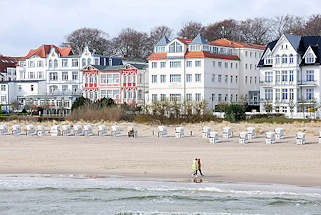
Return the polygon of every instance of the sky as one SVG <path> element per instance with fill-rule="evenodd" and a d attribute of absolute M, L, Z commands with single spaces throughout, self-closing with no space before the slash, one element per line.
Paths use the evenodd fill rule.
<path fill-rule="evenodd" d="M 267 18 L 289 14 L 293 15 L 306 16 L 321 13 L 321 0 L 0 0 L 0 54 L 11 56 L 26 56 L 29 50 L 37 48 L 43 44 L 54 44 L 58 46 L 65 40 L 65 36 L 77 29 L 84 27 L 97 28 L 109 34 L 110 38 L 115 37 L 123 29 L 129 27 L 139 31 L 149 32 L 154 27 L 162 25 L 166 25 L 172 28 L 177 32 L 184 24 L 190 21 L 200 22 L 204 25 L 231 18 L 238 20 L 257 17 L 267 17 Z"/>

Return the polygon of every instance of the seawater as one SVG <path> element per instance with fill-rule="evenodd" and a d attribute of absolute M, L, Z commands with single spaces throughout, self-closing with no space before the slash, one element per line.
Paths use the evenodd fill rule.
<path fill-rule="evenodd" d="M 10 214 L 17 215 L 35 214 L 48 215 L 69 215 L 73 214 L 82 215 L 94 214 L 137 215 L 201 215 L 218 214 L 222 215 L 235 214 L 321 214 L 321 187 L 301 187 L 286 185 L 260 184 L 240 184 L 206 183 L 167 182 L 158 180 L 146 181 L 129 180 L 124 178 L 112 177 L 93 179 L 79 176 L 53 175 L 1 175 L 0 180 L 0 215 Z"/>

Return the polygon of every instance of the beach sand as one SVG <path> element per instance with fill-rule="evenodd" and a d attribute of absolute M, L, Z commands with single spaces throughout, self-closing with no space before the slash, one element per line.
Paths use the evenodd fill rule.
<path fill-rule="evenodd" d="M 119 137 L 54 137 L 0 136 L 0 174 L 16 174 L 20 173 L 33 174 L 37 173 L 52 174 L 84 174 L 90 177 L 101 177 L 105 175 L 116 175 L 142 179 L 150 178 L 172 179 L 179 178 L 190 181 L 192 161 L 195 157 L 201 158 L 203 171 L 206 180 L 213 182 L 245 182 L 290 184 L 304 186 L 321 186 L 321 144 L 317 144 L 320 127 L 320 123 L 300 123 L 279 125 L 275 124 L 249 124 L 245 123 L 237 124 L 222 123 L 188 124 L 184 125 L 186 137 L 181 139 L 174 138 L 174 126 L 168 127 L 170 137 L 160 138 L 152 135 L 158 126 L 138 124 L 119 123 L 122 134 L 126 134 L 128 125 L 134 125 L 138 130 L 139 137 L 135 139 L 129 139 L 125 136 Z M 205 124 L 220 132 L 225 125 L 232 126 L 234 138 L 230 139 L 221 138 L 221 143 L 211 144 L 205 139 L 201 139 L 201 129 Z M 286 138 L 273 145 L 265 145 L 264 140 L 264 133 L 278 127 L 284 127 Z M 256 127 L 258 137 L 248 144 L 238 144 L 238 137 L 239 131 L 245 131 L 248 126 Z M 295 145 L 295 135 L 296 131 L 306 131 L 308 145 Z M 44 123 L 47 129 L 58 122 Z M 95 129 L 99 123 L 91 123 Z M 19 122 L 10 122 L 9 126 Z M 115 123 L 103 123 L 108 126 Z M 73 124 L 66 122 L 62 122 L 61 124 Z M 82 121 L 78 124 L 87 124 Z M 29 124 L 20 122 L 21 125 Z"/>

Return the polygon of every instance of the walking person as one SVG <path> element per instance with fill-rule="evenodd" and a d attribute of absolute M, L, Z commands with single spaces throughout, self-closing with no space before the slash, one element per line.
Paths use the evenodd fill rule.
<path fill-rule="evenodd" d="M 193 161 L 192 168 L 193 172 L 193 176 L 197 176 L 197 172 L 199 168 L 198 165 L 198 161 L 196 157 Z"/>
<path fill-rule="evenodd" d="M 197 159 L 198 165 L 198 170 L 201 175 L 202 177 L 203 175 L 201 169 L 201 165 L 200 158 Z"/>

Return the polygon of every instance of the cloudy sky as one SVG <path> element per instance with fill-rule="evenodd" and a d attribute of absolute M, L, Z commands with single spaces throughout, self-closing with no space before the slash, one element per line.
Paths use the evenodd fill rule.
<path fill-rule="evenodd" d="M 166 25 L 177 31 L 181 27 L 188 21 L 195 21 L 200 22 L 204 25 L 228 18 L 238 19 L 237 20 L 261 16 L 268 17 L 290 14 L 295 15 L 308 16 L 312 14 L 321 13 L 321 4 L 320 0 L 0 0 L 0 53 L 5 55 L 14 56 L 22 56 L 26 55 L 29 49 L 36 48 L 43 44 L 54 44 L 59 45 L 64 41 L 64 37 L 72 31 L 82 27 L 98 28 L 106 32 L 112 37 L 116 36 L 123 28 L 131 27 L 139 31 L 144 31 L 148 32 L 152 27 L 160 25 Z"/>

